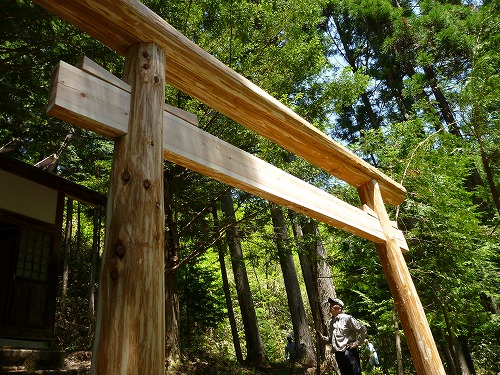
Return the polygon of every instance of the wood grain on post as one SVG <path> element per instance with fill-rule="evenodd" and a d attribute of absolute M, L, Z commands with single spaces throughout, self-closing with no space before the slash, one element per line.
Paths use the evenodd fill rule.
<path fill-rule="evenodd" d="M 199 47 L 139 1 L 131 0 L 33 0 L 38 4 L 89 34 L 120 54 L 124 54 L 130 46 L 138 42 L 154 42 L 164 49 L 169 59 L 167 66 L 166 79 L 172 85 L 239 123 L 256 132 L 355 187 L 359 187 L 373 179 L 378 180 L 385 203 L 397 205 L 403 201 L 406 191 L 402 186 L 330 138 L 276 99 Z"/>
<path fill-rule="evenodd" d="M 377 181 L 371 181 L 357 189 L 363 205 L 364 203 L 377 214 L 386 237 L 385 244 L 376 243 L 376 248 L 399 315 L 417 374 L 422 375 L 446 375 L 421 303 L 402 253 L 399 247 L 378 186 Z"/>
<path fill-rule="evenodd" d="M 93 353 L 92 374 L 149 374 L 159 375 L 165 373 L 164 362 L 165 355 L 164 290 L 164 233 L 162 125 L 165 90 L 165 52 L 153 43 L 139 43 L 132 46 L 126 54 L 125 80 L 131 85 L 130 113 L 127 134 L 116 139 L 108 203 L 105 246 L 99 291 L 99 299 Z"/>

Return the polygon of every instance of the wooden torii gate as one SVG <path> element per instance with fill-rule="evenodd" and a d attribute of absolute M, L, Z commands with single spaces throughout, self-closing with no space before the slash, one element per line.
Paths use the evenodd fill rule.
<path fill-rule="evenodd" d="M 93 36 L 104 44 L 126 57 L 124 78 L 125 84 L 88 60 L 84 60 L 80 70 L 61 62 L 54 73 L 48 112 L 64 120 L 116 139 L 108 207 L 105 248 L 92 367 L 92 372 L 102 374 L 164 374 L 164 324 L 163 243 L 164 235 L 162 157 L 270 200 L 374 242 L 397 308 L 416 370 L 418 374 L 445 374 L 434 340 L 402 253 L 407 247 L 404 237 L 387 215 L 384 202 L 398 206 L 404 199 L 406 189 L 328 137 L 281 103 L 201 49 L 137 0 L 33 0 L 38 4 Z M 195 117 L 164 104 L 165 81 L 220 112 L 357 188 L 364 207 L 356 208 L 198 129 Z"/>

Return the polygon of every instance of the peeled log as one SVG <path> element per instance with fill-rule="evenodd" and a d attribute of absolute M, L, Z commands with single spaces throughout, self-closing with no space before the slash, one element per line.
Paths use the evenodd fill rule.
<path fill-rule="evenodd" d="M 137 43 L 130 48 L 126 57 L 125 79 L 132 87 L 128 133 L 116 140 L 108 202 L 106 230 L 107 234 L 103 259 L 95 338 L 93 351 L 92 374 L 153 374 L 157 375 L 164 374 L 165 343 L 164 298 L 164 221 L 163 196 L 163 157 L 162 138 L 163 125 L 165 56 L 163 50 L 152 43 Z"/>

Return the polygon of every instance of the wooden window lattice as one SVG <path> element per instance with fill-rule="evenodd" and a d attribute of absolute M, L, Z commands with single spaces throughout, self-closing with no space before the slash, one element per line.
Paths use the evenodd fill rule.
<path fill-rule="evenodd" d="M 50 234 L 38 231 L 28 228 L 21 228 L 20 248 L 16 271 L 16 276 L 38 281 L 46 282 L 48 278 L 48 269 L 51 245 L 51 236 Z"/>

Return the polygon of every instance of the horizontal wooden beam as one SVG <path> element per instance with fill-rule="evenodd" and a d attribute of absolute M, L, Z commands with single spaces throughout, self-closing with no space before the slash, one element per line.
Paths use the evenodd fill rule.
<path fill-rule="evenodd" d="M 169 112 L 165 111 L 163 139 L 164 157 L 168 160 L 253 194 L 284 206 L 338 228 L 378 243 L 385 242 L 384 233 L 377 217 L 351 205 L 319 189 L 200 129 L 184 119 Z M 48 113 L 63 120 L 106 136 L 117 137 L 125 134 L 127 130 L 120 122 L 127 125 L 130 102 L 130 94 L 125 90 L 61 61 L 53 72 Z M 402 232 L 396 228 L 398 244 L 404 251 L 408 248 Z M 112 79 L 104 77 L 108 82 Z"/>
<path fill-rule="evenodd" d="M 130 101 L 130 93 L 90 74 L 83 74 L 81 70 L 61 61 L 55 67 L 52 72 L 47 113 L 66 122 L 76 125 L 84 124 L 83 127 L 106 137 L 115 138 L 128 133 L 129 103 L 126 107 L 122 103 Z"/>
<path fill-rule="evenodd" d="M 125 91 L 130 93 L 131 91 L 130 85 L 125 82 L 114 75 L 102 67 L 86 56 L 83 56 L 77 65 L 77 67 L 83 71 L 88 73 Z M 198 119 L 196 115 L 192 113 L 185 111 L 167 104 L 165 104 L 165 110 L 171 114 L 181 118 L 187 122 L 192 124 L 198 126 Z"/>
<path fill-rule="evenodd" d="M 398 205 L 403 201 L 406 191 L 403 186 L 397 183 L 343 146 L 337 143 L 287 107 L 254 84 L 231 69 L 188 39 L 138 0 L 33 0 L 39 5 L 91 35 L 112 49 L 123 55 L 136 42 L 154 42 L 166 51 L 167 56 L 166 73 L 166 81 L 205 104 L 319 167 L 332 175 L 345 181 L 356 188 L 374 179 L 378 181 L 385 202 L 392 205 Z"/>

